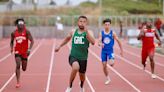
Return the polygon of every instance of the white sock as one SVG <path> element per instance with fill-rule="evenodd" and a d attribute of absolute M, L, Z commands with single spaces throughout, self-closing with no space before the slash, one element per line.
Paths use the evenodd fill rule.
<path fill-rule="evenodd" d="M 108 79 L 106 80 L 110 80 L 110 77 L 109 76 L 105 77 Z"/>

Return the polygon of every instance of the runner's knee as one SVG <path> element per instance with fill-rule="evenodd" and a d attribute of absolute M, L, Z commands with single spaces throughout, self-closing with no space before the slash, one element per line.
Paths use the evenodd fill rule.
<path fill-rule="evenodd" d="M 153 63 L 154 63 L 154 59 L 152 58 L 150 58 L 150 62 Z"/>
<path fill-rule="evenodd" d="M 78 71 L 80 67 L 79 66 L 78 62 L 74 62 L 72 65 L 72 69 Z"/>
<path fill-rule="evenodd" d="M 23 59 L 25 60 L 22 60 L 22 70 L 25 71 L 26 71 L 27 64 L 27 60 Z"/>
<path fill-rule="evenodd" d="M 106 69 L 108 67 L 105 65 L 103 65 L 103 69 Z"/>
<path fill-rule="evenodd" d="M 80 79 L 81 81 L 85 81 L 85 73 L 79 73 Z"/>
<path fill-rule="evenodd" d="M 107 65 L 105 61 L 103 64 L 103 69 L 106 69 L 107 67 Z"/>

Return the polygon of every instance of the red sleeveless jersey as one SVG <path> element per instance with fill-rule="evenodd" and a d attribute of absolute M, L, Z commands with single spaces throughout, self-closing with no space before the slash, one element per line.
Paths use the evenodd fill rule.
<path fill-rule="evenodd" d="M 19 33 L 17 29 L 16 29 L 14 33 L 14 37 L 16 42 L 15 49 L 15 54 L 25 54 L 27 52 L 28 48 L 28 40 L 27 36 L 26 29 L 23 30 L 23 32 Z"/>
<path fill-rule="evenodd" d="M 156 29 L 144 29 L 144 37 L 142 39 L 142 44 L 143 46 L 142 47 L 146 49 L 147 48 L 154 48 L 155 47 L 154 44 L 155 30 Z"/>

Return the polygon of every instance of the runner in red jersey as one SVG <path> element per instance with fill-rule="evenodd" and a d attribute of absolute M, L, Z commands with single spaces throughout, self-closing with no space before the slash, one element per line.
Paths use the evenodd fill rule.
<path fill-rule="evenodd" d="M 20 18 L 16 20 L 15 23 L 16 27 L 17 27 L 15 31 L 11 33 L 11 41 L 10 43 L 11 51 L 12 54 L 14 48 L 15 57 L 16 65 L 16 75 L 17 81 L 16 88 L 19 88 L 20 86 L 20 67 L 22 64 L 22 70 L 25 71 L 26 71 L 27 63 L 27 59 L 30 53 L 32 47 L 34 43 L 33 39 L 31 35 L 30 31 L 28 31 L 25 27 L 25 23 L 23 18 Z M 28 43 L 29 39 L 31 43 L 30 42 L 30 46 L 28 46 Z M 15 40 L 15 45 L 14 43 Z"/>
<path fill-rule="evenodd" d="M 140 40 L 141 38 L 142 42 L 142 56 L 141 54 L 142 58 L 142 63 L 145 70 L 146 64 L 146 60 L 148 56 L 150 60 L 151 69 L 152 77 L 153 79 L 157 77 L 156 76 L 154 73 L 154 65 L 155 67 L 154 60 L 154 56 L 155 48 L 154 41 L 154 37 L 156 37 L 159 42 L 158 45 L 161 45 L 161 41 L 158 35 L 157 34 L 155 29 L 152 29 L 152 25 L 150 21 L 148 21 L 146 25 L 146 28 L 141 30 L 139 36 L 138 35 L 138 40 Z"/>
<path fill-rule="evenodd" d="M 157 18 L 154 24 L 160 36 L 162 37 L 163 35 L 161 31 L 162 22 L 160 18 Z"/>

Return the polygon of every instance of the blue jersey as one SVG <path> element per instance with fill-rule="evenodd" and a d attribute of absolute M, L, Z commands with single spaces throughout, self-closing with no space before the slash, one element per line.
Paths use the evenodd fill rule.
<path fill-rule="evenodd" d="M 101 31 L 102 39 L 102 43 L 104 44 L 104 48 L 102 48 L 102 52 L 108 52 L 106 53 L 110 52 L 108 53 L 113 52 L 114 40 L 113 36 L 113 32 L 114 31 L 110 30 L 110 33 L 106 34 L 104 30 Z"/>

